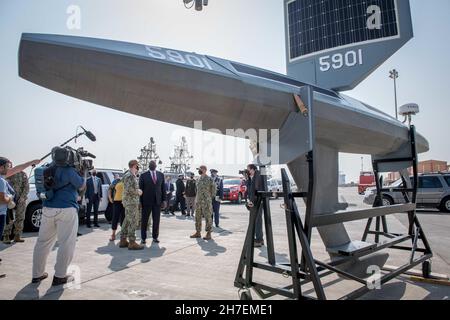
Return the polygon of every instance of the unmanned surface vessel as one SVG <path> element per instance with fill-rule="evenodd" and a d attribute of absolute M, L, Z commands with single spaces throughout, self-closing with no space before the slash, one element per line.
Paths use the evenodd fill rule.
<path fill-rule="evenodd" d="M 287 164 L 300 190 L 312 192 L 311 209 L 314 215 L 332 214 L 346 208 L 338 199 L 338 152 L 367 154 L 380 161 L 380 171 L 400 171 L 412 165 L 409 161 L 391 163 L 382 159 L 401 158 L 411 154 L 410 129 L 394 118 L 364 103 L 339 92 L 353 88 L 413 37 L 409 2 L 393 0 L 348 1 L 349 5 L 343 7 L 334 1 L 284 0 L 288 76 L 216 57 L 157 47 L 117 41 L 73 36 L 27 33 L 22 35 L 19 52 L 19 76 L 36 84 L 72 97 L 128 113 L 187 127 L 194 127 L 195 121 L 202 121 L 202 130 L 217 129 L 224 133 L 229 129 L 280 129 L 276 143 L 280 153 L 277 161 L 269 164 Z M 351 240 L 342 222 L 317 228 L 332 258 L 340 255 L 337 248 L 361 246 Z M 383 266 L 388 258 L 388 254 L 374 254 L 356 260 L 345 268 L 355 274 L 365 273 L 369 264 Z M 425 138 L 418 134 L 415 139 L 415 148 L 419 153 L 428 151 L 429 145 Z M 316 164 L 313 173 L 308 173 L 308 155 L 312 151 Z M 314 176 L 314 190 L 308 190 L 310 174 Z"/>

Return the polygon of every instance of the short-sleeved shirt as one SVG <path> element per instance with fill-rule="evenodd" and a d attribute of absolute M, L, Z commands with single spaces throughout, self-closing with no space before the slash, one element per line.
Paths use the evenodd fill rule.
<path fill-rule="evenodd" d="M 79 210 L 79 206 L 77 202 L 78 194 L 78 190 L 82 187 L 84 183 L 84 179 L 80 176 L 74 168 L 70 167 L 58 167 L 55 172 L 55 180 L 56 182 L 54 190 L 54 196 L 49 200 L 45 200 L 43 204 L 44 207 L 53 208 L 69 208 L 73 207 Z"/>
<path fill-rule="evenodd" d="M 124 184 L 122 181 L 118 181 L 115 186 L 114 201 L 122 201 L 123 197 Z"/>
<path fill-rule="evenodd" d="M 9 196 L 10 194 L 8 187 L 8 183 L 4 178 L 0 176 L 0 193 L 4 193 L 5 195 Z M 7 211 L 7 204 L 0 204 L 0 215 L 6 215 Z"/>

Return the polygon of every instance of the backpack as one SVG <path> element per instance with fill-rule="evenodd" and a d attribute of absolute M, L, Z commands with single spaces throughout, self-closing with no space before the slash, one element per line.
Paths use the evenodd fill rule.
<path fill-rule="evenodd" d="M 35 171 L 35 183 L 37 195 L 39 199 L 44 200 L 51 200 L 57 191 L 65 187 L 70 184 L 68 183 L 59 188 L 55 189 L 56 183 L 55 177 L 56 171 L 58 167 L 56 164 L 52 163 L 36 168 Z"/>

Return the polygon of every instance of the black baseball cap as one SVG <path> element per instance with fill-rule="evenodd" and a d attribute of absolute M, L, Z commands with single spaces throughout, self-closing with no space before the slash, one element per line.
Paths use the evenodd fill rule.
<path fill-rule="evenodd" d="M 12 162 L 8 159 L 4 157 L 0 157 L 0 166 L 3 166 L 9 163 L 10 163 Z"/>

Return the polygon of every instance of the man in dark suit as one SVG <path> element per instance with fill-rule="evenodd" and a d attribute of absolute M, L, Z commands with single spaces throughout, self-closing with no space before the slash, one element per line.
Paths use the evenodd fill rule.
<path fill-rule="evenodd" d="M 248 176 L 247 177 L 247 185 L 248 197 L 247 208 L 249 211 L 251 207 L 254 207 L 257 197 L 257 191 L 264 191 L 264 180 L 256 166 L 253 164 L 249 164 L 247 167 Z M 256 247 L 262 247 L 264 244 L 263 230 L 262 211 L 262 205 L 259 211 L 258 210 L 255 226 L 256 230 L 255 234 L 254 245 Z"/>
<path fill-rule="evenodd" d="M 165 209 L 167 205 L 166 198 L 166 186 L 163 172 L 156 171 L 156 162 L 151 160 L 148 171 L 140 175 L 139 182 L 139 188 L 144 192 L 140 198 L 142 207 L 141 232 L 141 238 L 142 244 L 146 244 L 148 223 L 150 215 L 151 213 L 153 222 L 152 231 L 152 235 L 154 243 L 159 243 L 158 237 L 159 233 L 160 218 L 161 206 Z"/>
<path fill-rule="evenodd" d="M 167 205 L 164 211 L 164 214 L 169 214 L 170 210 L 170 202 L 172 198 L 173 194 L 173 193 L 175 190 L 173 183 L 171 182 L 171 178 L 170 176 L 166 176 L 166 183 L 165 181 L 166 187 L 166 199 Z"/>
<path fill-rule="evenodd" d="M 220 218 L 220 210 L 221 200 L 223 200 L 223 181 L 218 175 L 218 170 L 214 169 L 211 169 L 210 172 L 215 184 L 216 184 L 216 195 L 213 199 L 212 201 L 213 213 L 212 212 L 214 222 L 216 227 L 219 228 Z"/>
<path fill-rule="evenodd" d="M 172 209 L 172 214 L 174 214 L 174 212 L 178 206 L 178 204 L 180 204 L 182 215 L 186 215 L 186 211 L 185 190 L 185 185 L 183 179 L 184 179 L 184 175 L 180 174 L 176 182 L 176 195 L 175 202 Z"/>
<path fill-rule="evenodd" d="M 102 183 L 101 179 L 97 175 L 96 169 L 91 172 L 91 177 L 87 180 L 85 197 L 87 201 L 86 220 L 86 224 L 88 228 L 91 228 L 91 215 L 92 207 L 94 210 L 94 227 L 99 227 L 98 222 L 98 207 L 103 195 L 102 192 Z"/>

